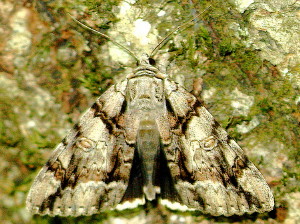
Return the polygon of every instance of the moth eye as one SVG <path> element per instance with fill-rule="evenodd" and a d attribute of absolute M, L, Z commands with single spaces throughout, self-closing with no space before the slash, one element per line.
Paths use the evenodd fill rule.
<path fill-rule="evenodd" d="M 204 150 L 209 151 L 216 147 L 218 143 L 217 139 L 213 136 L 210 136 L 202 140 L 203 144 L 203 146 Z"/>
<path fill-rule="evenodd" d="M 152 58 L 147 59 L 149 60 L 149 64 L 154 66 L 156 63 L 156 61 Z"/>
<path fill-rule="evenodd" d="M 83 138 L 78 139 L 76 143 L 76 145 L 77 147 L 82 149 L 83 151 L 88 152 L 92 150 L 92 148 L 93 150 L 95 146 L 95 142 L 92 140 L 85 137 L 81 137 Z"/>

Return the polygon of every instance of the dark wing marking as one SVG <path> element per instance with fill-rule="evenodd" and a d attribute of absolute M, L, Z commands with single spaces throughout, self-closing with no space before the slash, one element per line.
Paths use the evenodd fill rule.
<path fill-rule="evenodd" d="M 172 209 L 197 210 L 217 216 L 222 215 L 228 216 L 236 214 L 241 215 L 245 213 L 263 212 L 272 210 L 274 205 L 274 199 L 269 187 L 261 174 L 258 170 L 248 159 L 236 142 L 229 138 L 225 130 L 216 122 L 211 114 L 202 106 L 198 102 L 194 96 L 173 82 L 166 81 L 166 89 L 169 90 L 166 97 L 169 104 L 172 116 L 176 118 L 181 125 L 175 128 L 180 129 L 173 132 L 172 142 L 173 146 L 165 146 L 164 150 L 175 186 L 180 198 L 176 203 L 172 203 L 166 198 L 162 197 L 162 204 L 164 204 Z"/>
<path fill-rule="evenodd" d="M 116 128 L 116 120 L 120 114 L 124 105 L 124 91 L 126 87 L 126 80 L 119 85 L 115 85 L 108 89 L 85 114 L 65 138 L 57 147 L 49 160 L 37 176 L 31 188 L 27 198 L 27 207 L 32 213 L 44 215 L 76 216 L 83 215 L 91 215 L 102 210 L 115 208 L 121 201 L 125 193 L 127 187 L 134 154 L 134 148 L 126 143 L 124 133 Z"/>

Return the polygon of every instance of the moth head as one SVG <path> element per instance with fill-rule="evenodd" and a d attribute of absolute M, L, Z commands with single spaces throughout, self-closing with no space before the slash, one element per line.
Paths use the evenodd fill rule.
<path fill-rule="evenodd" d="M 137 62 L 137 66 L 144 65 L 149 65 L 154 66 L 156 65 L 156 61 L 151 57 L 147 54 L 145 53 L 143 53 L 140 60 Z"/>

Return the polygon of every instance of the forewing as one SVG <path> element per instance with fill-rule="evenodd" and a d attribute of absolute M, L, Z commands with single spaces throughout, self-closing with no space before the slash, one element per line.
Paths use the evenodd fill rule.
<path fill-rule="evenodd" d="M 114 121 L 120 116 L 124 102 L 124 95 L 123 91 L 126 86 L 126 81 L 118 85 L 113 86 L 102 95 L 96 102 L 83 116 L 77 124 L 57 147 L 49 160 L 37 176 L 30 190 L 27 200 L 27 207 L 33 213 L 44 215 L 46 214 L 53 215 L 68 216 L 91 215 L 102 210 L 110 209 L 116 207 L 121 200 L 124 194 L 128 183 L 134 152 L 134 148 L 126 144 L 122 131 L 118 131 Z"/>
<path fill-rule="evenodd" d="M 180 124 L 176 126 L 177 130 L 173 130 L 172 143 L 165 146 L 164 150 L 175 186 L 180 198 L 177 202 L 171 200 L 166 196 L 161 202 L 172 209 L 199 210 L 216 216 L 223 215 L 228 216 L 236 214 L 241 215 L 245 213 L 263 212 L 272 210 L 274 205 L 274 199 L 269 187 L 261 174 L 255 166 L 248 159 L 242 150 L 235 141 L 229 138 L 225 130 L 218 124 L 210 113 L 198 102 L 194 96 L 173 82 L 167 80 L 165 89 L 167 90 L 167 98 L 170 116 L 177 120 Z"/>

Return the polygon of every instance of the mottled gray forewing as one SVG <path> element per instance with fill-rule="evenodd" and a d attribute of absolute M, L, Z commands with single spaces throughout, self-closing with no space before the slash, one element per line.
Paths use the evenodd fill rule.
<path fill-rule="evenodd" d="M 61 143 L 57 146 L 50 159 L 42 169 L 36 178 L 31 188 L 27 198 L 27 207 L 32 213 L 44 215 L 46 214 L 53 215 L 69 216 L 90 215 L 96 213 L 100 210 L 113 209 L 121 201 L 127 187 L 134 153 L 134 149 L 126 144 L 123 133 L 117 133 L 113 120 L 120 116 L 121 111 L 124 101 L 124 93 L 122 93 L 122 89 L 126 88 L 126 81 L 117 86 L 113 86 L 102 95 L 96 102 L 83 116 L 78 123 L 69 133 Z"/>
<path fill-rule="evenodd" d="M 166 81 L 165 86 L 170 116 L 177 120 L 180 124 L 173 131 L 172 144 L 165 146 L 164 150 L 173 179 L 175 187 L 180 197 L 180 199 L 175 202 L 166 198 L 162 198 L 162 203 L 172 209 L 197 210 L 217 216 L 222 215 L 228 216 L 236 214 L 241 215 L 245 213 L 262 212 L 273 210 L 274 202 L 273 196 L 268 185 L 263 177 L 256 167 L 248 160 L 243 151 L 234 140 L 230 139 L 225 130 L 217 123 L 213 117 L 197 100 L 194 96 L 175 83 L 170 81 Z"/>

